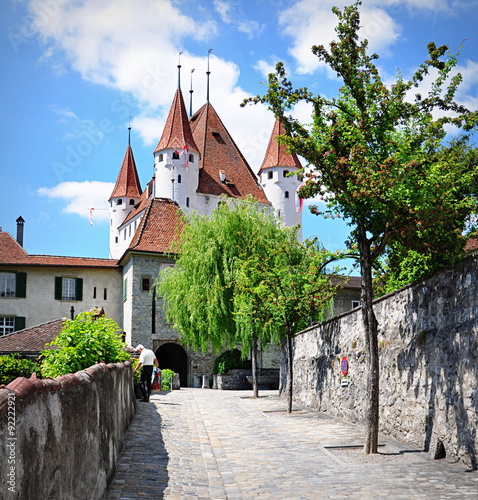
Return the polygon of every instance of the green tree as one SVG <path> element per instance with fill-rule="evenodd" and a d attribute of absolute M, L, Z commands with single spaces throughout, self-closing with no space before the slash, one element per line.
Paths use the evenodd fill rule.
<path fill-rule="evenodd" d="M 18 377 L 30 377 L 32 373 L 37 372 L 39 368 L 39 364 L 35 361 L 27 359 L 21 359 L 18 353 L 14 353 L 9 355 L 0 356 L 0 384 L 8 385 L 11 382 Z"/>
<path fill-rule="evenodd" d="M 295 248 L 300 246 L 297 240 L 297 229 L 287 228 L 266 209 L 261 209 L 257 203 L 251 200 L 236 200 L 233 207 L 224 201 L 208 216 L 192 213 L 187 217 L 187 221 L 175 250 L 179 256 L 175 266 L 164 271 L 156 285 L 159 294 L 163 297 L 167 318 L 183 336 L 186 343 L 197 349 L 219 351 L 235 347 L 240 344 L 243 357 L 252 352 L 252 367 L 254 382 L 254 396 L 258 395 L 257 380 L 257 353 L 259 341 L 263 344 L 279 338 L 284 324 L 280 311 L 267 303 L 273 294 L 263 273 L 280 260 L 276 256 L 291 246 Z M 301 311 L 309 318 L 312 311 Z"/>
<path fill-rule="evenodd" d="M 126 346 L 118 332 L 122 331 L 114 320 L 105 316 L 96 316 L 94 312 L 82 312 L 73 320 L 65 320 L 62 330 L 54 340 L 45 346 L 51 346 L 52 349 L 42 351 L 41 371 L 44 377 L 54 377 L 79 371 L 100 362 L 110 363 L 128 360 L 130 356 L 125 350 Z"/>
<path fill-rule="evenodd" d="M 306 241 L 301 245 L 296 238 L 280 243 L 271 249 L 266 260 L 253 255 L 242 261 L 237 280 L 237 290 L 235 296 L 235 315 L 239 330 L 253 329 L 261 333 L 261 337 L 284 343 L 287 356 L 287 386 L 288 412 L 292 412 L 293 376 L 292 341 L 295 334 L 312 324 L 323 320 L 327 309 L 331 304 L 338 287 L 332 283 L 331 276 L 339 272 L 338 267 L 332 270 L 327 268 L 330 263 L 341 258 L 341 253 L 329 253 L 314 241 Z"/>
<path fill-rule="evenodd" d="M 446 251 L 459 252 L 463 245 L 461 233 L 465 219 L 475 208 L 476 165 L 471 170 L 456 159 L 468 143 L 467 134 L 476 129 L 477 115 L 456 103 L 455 95 L 461 80 L 461 74 L 452 75 L 457 56 L 447 55 L 447 47 L 428 44 L 429 57 L 407 81 L 399 74 L 395 83 L 389 87 L 384 84 L 374 63 L 379 56 L 367 53 L 367 40 L 360 41 L 358 35 L 360 24 L 359 6 L 361 1 L 343 9 L 332 9 L 339 19 L 336 28 L 338 40 L 331 43 L 329 51 L 323 46 L 312 46 L 312 52 L 332 69 L 343 82 L 337 98 L 315 96 L 305 88 L 295 89 L 287 78 L 282 62 L 276 66 L 276 73 L 269 75 L 268 92 L 249 101 L 266 103 L 283 122 L 287 133 L 281 139 L 291 151 L 306 159 L 311 172 L 299 193 L 305 198 L 320 194 L 328 202 L 329 210 L 346 218 L 352 227 L 349 247 L 359 261 L 362 281 L 361 306 L 365 336 L 368 366 L 365 453 L 377 453 L 379 421 L 379 378 L 378 327 L 373 308 L 372 268 L 388 246 L 397 241 L 406 248 L 433 255 Z M 301 101 L 309 102 L 313 109 L 311 126 L 305 125 L 284 113 Z M 431 89 L 424 97 L 416 90 L 428 74 L 435 74 Z M 446 128 L 450 124 L 465 132 L 453 142 L 446 142 Z"/>

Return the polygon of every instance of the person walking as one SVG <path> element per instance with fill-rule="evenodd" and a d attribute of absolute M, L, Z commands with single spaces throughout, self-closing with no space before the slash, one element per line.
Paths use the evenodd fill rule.
<path fill-rule="evenodd" d="M 140 353 L 139 361 L 135 369 L 134 368 L 134 373 L 141 368 L 140 385 L 140 389 L 143 397 L 140 402 L 149 402 L 149 398 L 151 393 L 151 385 L 153 370 L 154 367 L 158 367 L 158 362 L 156 357 L 153 351 L 149 349 L 144 348 L 143 344 L 139 344 L 134 350 Z"/>

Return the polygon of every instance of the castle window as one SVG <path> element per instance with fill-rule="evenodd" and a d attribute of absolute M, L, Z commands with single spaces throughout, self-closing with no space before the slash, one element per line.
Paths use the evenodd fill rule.
<path fill-rule="evenodd" d="M 129 202 L 130 205 L 135 205 L 135 200 L 134 199 L 130 199 Z"/>
<path fill-rule="evenodd" d="M 355 308 L 360 306 L 360 301 L 358 300 L 352 300 L 351 303 L 352 308 Z"/>
<path fill-rule="evenodd" d="M 189 207 L 189 197 L 187 197 L 186 200 L 186 207 L 190 208 Z"/>
<path fill-rule="evenodd" d="M 59 277 L 55 277 L 55 300 L 71 300 L 80 301 L 82 300 L 83 286 L 83 279 L 81 278 Z"/>
<path fill-rule="evenodd" d="M 104 294 L 103 294 L 105 302 L 107 299 L 107 288 L 104 288 Z"/>
<path fill-rule="evenodd" d="M 289 172 L 288 170 L 284 170 L 283 173 L 283 177 L 288 177 L 286 176 L 290 173 Z"/>
<path fill-rule="evenodd" d="M 158 156 L 158 162 L 162 162 L 163 160 L 163 153 L 160 153 Z"/>
<path fill-rule="evenodd" d="M 149 276 L 143 276 L 142 279 L 142 290 L 145 291 L 150 291 L 151 287 L 151 277 Z"/>
<path fill-rule="evenodd" d="M 288 199 L 289 197 L 289 191 L 285 191 L 285 198 Z"/>
<path fill-rule="evenodd" d="M 122 199 L 121 198 L 117 200 L 116 203 L 118 205 L 122 205 Z"/>
<path fill-rule="evenodd" d="M 0 272 L 0 297 L 9 297 L 26 298 L 26 273 L 22 272 Z"/>
<path fill-rule="evenodd" d="M 193 154 L 189 154 L 189 161 L 190 163 L 194 163 L 194 156 Z"/>
<path fill-rule="evenodd" d="M 178 183 L 181 183 L 181 174 L 178 174 L 177 181 L 178 179 Z"/>
<path fill-rule="evenodd" d="M 268 179 L 273 179 L 273 173 L 274 172 L 270 171 L 268 173 Z"/>
<path fill-rule="evenodd" d="M 115 240 L 116 245 L 118 242 L 118 238 L 116 235 Z"/>
<path fill-rule="evenodd" d="M 93 289 L 93 299 L 96 299 L 96 290 L 97 290 L 95 286 Z"/>
<path fill-rule="evenodd" d="M 179 159 L 179 153 L 176 151 L 174 151 L 172 155 L 172 159 Z"/>

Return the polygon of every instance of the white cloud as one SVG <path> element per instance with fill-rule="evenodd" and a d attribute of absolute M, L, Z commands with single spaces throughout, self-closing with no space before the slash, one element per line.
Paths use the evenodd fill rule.
<path fill-rule="evenodd" d="M 62 209 L 66 213 L 76 214 L 86 218 L 90 218 L 90 209 L 94 207 L 93 216 L 93 221 L 102 221 L 109 220 L 109 211 L 106 201 L 112 193 L 114 187 L 114 183 L 94 181 L 87 181 L 83 182 L 63 182 L 51 188 L 42 187 L 37 190 L 37 194 L 52 199 L 66 200 L 68 204 Z"/>
<path fill-rule="evenodd" d="M 316 0 L 300 0 L 292 6 L 282 11 L 279 17 L 279 22 L 283 29 L 284 34 L 293 39 L 289 52 L 297 62 L 297 73 L 302 74 L 310 74 L 325 65 L 310 51 L 313 45 L 323 45 L 327 47 L 332 40 L 337 39 L 335 28 L 337 21 L 337 17 L 331 10 L 333 6 L 341 8 L 350 4 L 349 0 L 324 0 L 318 6 Z M 369 40 L 370 51 L 386 51 L 398 38 L 399 28 L 390 16 L 382 8 L 371 6 L 368 2 L 360 8 L 361 18 L 361 36 Z"/>

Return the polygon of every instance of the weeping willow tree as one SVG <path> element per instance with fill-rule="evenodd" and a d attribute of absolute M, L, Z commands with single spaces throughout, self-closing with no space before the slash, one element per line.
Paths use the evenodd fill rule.
<path fill-rule="evenodd" d="M 280 342 L 286 333 L 285 315 L 282 306 L 294 299 L 279 292 L 277 284 L 287 275 L 283 268 L 287 261 L 286 256 L 291 253 L 298 254 L 304 247 L 297 242 L 297 228 L 287 228 L 267 210 L 262 209 L 253 199 L 235 200 L 234 204 L 222 203 L 208 216 L 192 213 L 187 216 L 186 223 L 175 249 L 179 256 L 175 266 L 162 272 L 155 286 L 157 291 L 163 298 L 167 318 L 183 336 L 186 343 L 197 350 L 217 352 L 239 346 L 244 357 L 252 352 L 253 385 L 255 398 L 258 396 L 257 371 L 257 358 L 258 346 L 273 341 Z M 309 287 L 302 288 L 300 293 L 315 296 L 311 303 L 296 297 L 295 301 L 303 305 L 301 313 L 308 321 L 317 317 L 317 307 L 308 307 L 312 304 L 319 305 L 319 291 L 310 285 L 315 279 L 311 274 L 307 282 Z M 301 322 L 296 321 L 297 328 Z"/>

